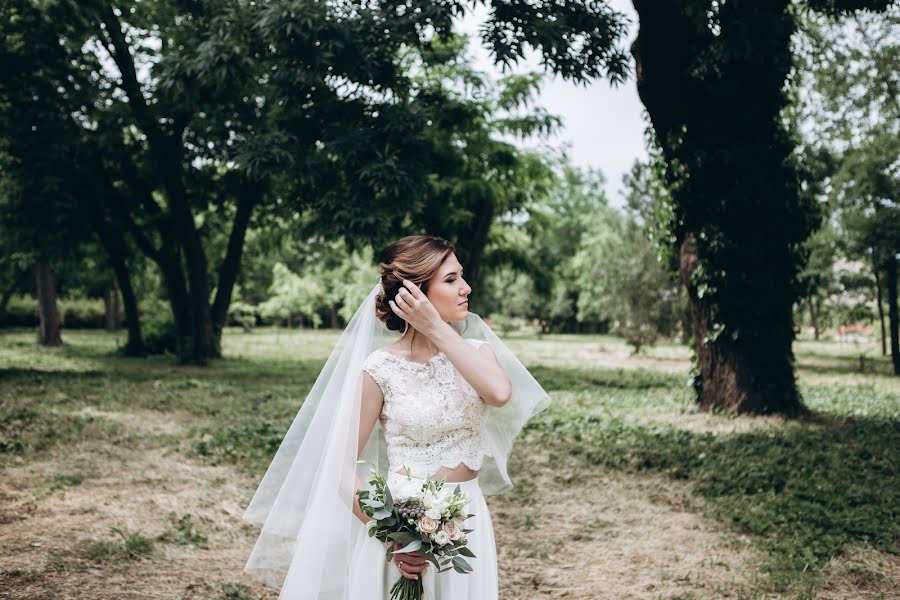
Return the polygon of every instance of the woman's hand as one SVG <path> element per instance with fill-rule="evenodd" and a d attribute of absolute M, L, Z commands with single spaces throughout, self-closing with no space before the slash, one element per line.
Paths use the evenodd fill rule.
<path fill-rule="evenodd" d="M 417 552 L 411 552 L 413 553 L 394 554 L 392 560 L 399 570 L 402 576 L 408 579 L 419 579 L 419 573 L 424 571 L 430 563 Z M 394 541 L 392 550 L 396 551 L 404 546 Z M 384 545 L 388 548 L 388 543 Z"/>
<path fill-rule="evenodd" d="M 421 290 L 415 283 L 404 279 L 403 283 L 405 287 L 401 288 L 394 300 L 389 301 L 392 310 L 418 331 L 424 334 L 428 335 L 438 327 L 444 323 L 438 311 Z"/>

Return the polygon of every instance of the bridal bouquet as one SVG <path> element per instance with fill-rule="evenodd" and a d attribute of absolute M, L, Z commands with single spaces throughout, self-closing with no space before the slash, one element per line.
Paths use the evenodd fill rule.
<path fill-rule="evenodd" d="M 427 480 L 420 486 L 416 483 L 392 493 L 383 477 L 373 469 L 368 482 L 372 485 L 372 491 L 362 490 L 357 492 L 361 509 L 373 519 L 367 523 L 368 535 L 391 545 L 386 554 L 386 560 L 390 561 L 395 553 L 418 552 L 437 567 L 439 573 L 452 568 L 461 573 L 470 573 L 472 568 L 463 556 L 476 557 L 465 545 L 467 541 L 466 534 L 474 530 L 461 528 L 461 522 L 474 515 L 463 513 L 463 507 L 470 499 L 457 485 L 452 492 L 444 489 L 444 480 Z M 391 589 L 391 600 L 421 600 L 424 591 L 422 578 L 410 579 L 401 576 Z M 393 551 L 394 541 L 405 546 L 400 549 Z"/>

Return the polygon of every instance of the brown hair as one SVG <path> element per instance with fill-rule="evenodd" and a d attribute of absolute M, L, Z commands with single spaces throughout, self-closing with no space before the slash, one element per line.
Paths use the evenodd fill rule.
<path fill-rule="evenodd" d="M 454 245 L 443 238 L 433 236 L 416 235 L 400 238 L 385 249 L 381 255 L 380 264 L 381 282 L 384 291 L 376 294 L 376 316 L 385 323 L 388 329 L 403 332 L 407 322 L 391 310 L 389 301 L 394 299 L 403 285 L 402 280 L 406 279 L 418 285 L 424 294 L 428 292 L 428 282 L 447 257 L 456 250 Z"/>

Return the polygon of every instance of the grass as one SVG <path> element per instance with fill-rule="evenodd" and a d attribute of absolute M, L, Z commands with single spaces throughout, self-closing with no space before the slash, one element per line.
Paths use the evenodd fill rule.
<path fill-rule="evenodd" d="M 606 336 L 544 336 L 512 338 L 506 341 L 555 400 L 549 408 L 530 421 L 515 448 L 526 455 L 539 447 L 551 463 L 572 461 L 586 472 L 607 472 L 628 478 L 652 475 L 689 487 L 705 517 L 750 540 L 764 558 L 758 568 L 766 577 L 744 597 L 814 598 L 830 560 L 862 547 L 890 556 L 900 555 L 900 383 L 874 349 L 823 342 L 800 342 L 795 345 L 801 393 L 815 416 L 803 422 L 697 413 L 687 383 L 687 350 L 675 344 L 662 345 L 632 357 L 622 341 Z M 54 460 L 78 448 L 174 448 L 186 460 L 231 467 L 246 477 L 260 477 L 337 338 L 336 332 L 229 331 L 224 339 L 227 359 L 214 361 L 210 368 L 177 367 L 167 358 L 129 359 L 112 354 L 123 336 L 87 330 L 64 332 L 65 347 L 46 351 L 34 346 L 31 330 L 0 331 L 0 469 Z M 91 561 L 102 564 L 155 558 L 158 544 L 206 548 L 209 536 L 198 530 L 190 514 L 168 511 L 166 529 L 156 536 L 114 528 L 114 539 L 90 540 L 81 549 Z M 35 502 L 88 484 L 93 473 L 80 469 L 59 469 L 33 491 Z M 517 500 L 524 506 L 541 500 L 537 475 L 523 465 L 515 475 Z M 229 582 L 209 591 L 209 597 L 238 600 L 258 597 L 251 589 Z M 606 522 L 597 519 L 576 541 L 602 543 Z M 537 531 L 539 523 L 528 513 L 516 521 L 523 532 Z M 34 572 L 21 571 L 0 581 L 34 579 Z M 577 476 L 560 477 L 559 486 L 578 486 Z M 689 591 L 669 598 L 701 597 Z M 865 354 L 864 371 L 860 372 L 859 354 Z"/>

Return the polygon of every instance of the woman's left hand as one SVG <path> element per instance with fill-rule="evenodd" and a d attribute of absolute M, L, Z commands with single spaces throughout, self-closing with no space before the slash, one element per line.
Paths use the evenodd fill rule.
<path fill-rule="evenodd" d="M 427 335 L 443 322 L 437 310 L 417 285 L 413 282 L 403 279 L 404 287 L 400 289 L 394 300 L 390 300 L 389 304 L 394 312 L 418 331 Z"/>

